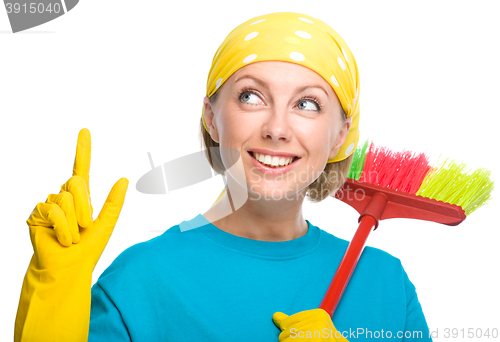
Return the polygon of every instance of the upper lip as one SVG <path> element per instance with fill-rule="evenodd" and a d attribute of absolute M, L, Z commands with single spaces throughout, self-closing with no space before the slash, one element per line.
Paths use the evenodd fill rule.
<path fill-rule="evenodd" d="M 253 152 L 266 155 L 278 156 L 289 157 L 295 157 L 300 158 L 300 157 L 292 153 L 277 151 L 273 151 L 265 149 L 250 149 L 252 150 L 248 150 L 248 152 Z"/>

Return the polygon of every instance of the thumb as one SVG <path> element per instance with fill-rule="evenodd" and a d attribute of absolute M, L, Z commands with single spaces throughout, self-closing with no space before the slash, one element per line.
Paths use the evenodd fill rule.
<path fill-rule="evenodd" d="M 126 178 L 121 178 L 115 183 L 110 192 L 100 212 L 98 217 L 95 222 L 95 224 L 105 231 L 112 231 L 117 221 L 123 205 L 125 197 L 129 182 Z"/>
<path fill-rule="evenodd" d="M 282 329 L 281 324 L 281 322 L 285 319 L 289 317 L 289 316 L 281 312 L 275 312 L 272 317 L 274 323 L 278 328 L 282 330 L 284 330 L 284 328 Z"/>

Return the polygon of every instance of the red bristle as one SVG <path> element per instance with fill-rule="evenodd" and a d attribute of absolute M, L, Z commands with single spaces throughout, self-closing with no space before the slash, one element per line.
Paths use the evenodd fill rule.
<path fill-rule="evenodd" d="M 374 144 L 372 141 L 366 155 L 362 173 L 360 177 L 359 181 L 373 184 L 377 184 L 376 179 L 372 180 L 370 176 L 371 176 L 370 170 L 373 170 L 374 159 L 375 155 L 373 149 L 374 151 Z"/>
<path fill-rule="evenodd" d="M 394 152 L 384 147 L 376 147 L 372 142 L 368 151 L 360 180 L 361 182 L 365 182 L 412 194 L 417 192 L 426 174 L 430 168 L 428 155 L 421 153 L 417 154 L 409 151 L 398 152 Z"/>

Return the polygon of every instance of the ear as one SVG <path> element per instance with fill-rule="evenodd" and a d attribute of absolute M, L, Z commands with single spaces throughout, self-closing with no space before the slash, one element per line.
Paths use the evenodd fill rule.
<path fill-rule="evenodd" d="M 219 143 L 219 141 L 218 132 L 214 122 L 214 113 L 213 108 L 210 102 L 210 99 L 206 96 L 205 95 L 203 102 L 204 100 L 204 112 L 205 122 L 207 127 L 210 132 L 211 137 L 215 142 Z"/>
<path fill-rule="evenodd" d="M 343 123 L 338 134 L 338 138 L 333 147 L 328 158 L 331 159 L 335 158 L 346 139 L 352 122 L 352 117 L 348 117 Z"/>

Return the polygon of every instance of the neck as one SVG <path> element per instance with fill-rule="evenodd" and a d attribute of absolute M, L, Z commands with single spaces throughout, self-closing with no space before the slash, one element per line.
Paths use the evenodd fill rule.
<path fill-rule="evenodd" d="M 224 197 L 207 211 L 203 215 L 207 220 L 220 229 L 234 235 L 246 238 L 263 241 L 286 241 L 299 238 L 307 233 L 308 226 L 302 214 L 302 205 L 305 194 L 305 191 L 294 199 L 284 198 L 277 200 L 264 199 L 259 196 L 260 199 L 250 197 L 239 208 L 235 203 L 231 194 L 226 191 Z M 233 213 L 232 207 L 236 209 Z"/>

